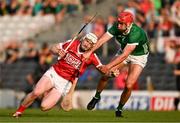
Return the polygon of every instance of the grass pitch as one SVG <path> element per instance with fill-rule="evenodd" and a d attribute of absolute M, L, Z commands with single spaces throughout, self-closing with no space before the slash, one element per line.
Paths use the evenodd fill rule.
<path fill-rule="evenodd" d="M 180 122 L 180 112 L 176 111 L 162 112 L 142 111 L 124 111 L 123 113 L 124 117 L 118 118 L 115 117 L 114 111 L 110 110 L 96 110 L 92 111 L 82 110 L 73 110 L 69 112 L 61 111 L 63 110 L 54 109 L 50 111 L 46 112 L 43 112 L 39 109 L 27 109 L 21 118 L 14 118 L 13 119 L 12 114 L 15 110 L 16 109 L 0 109 L 0 122 L 112 122 L 159 122 Z"/>

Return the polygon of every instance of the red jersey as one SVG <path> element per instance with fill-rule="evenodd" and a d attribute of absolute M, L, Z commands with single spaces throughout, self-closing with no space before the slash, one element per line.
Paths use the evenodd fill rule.
<path fill-rule="evenodd" d="M 65 79 L 71 81 L 72 83 L 74 79 L 80 75 L 82 75 L 87 67 L 92 64 L 93 65 L 96 67 L 102 65 L 99 59 L 95 53 L 91 54 L 90 58 L 86 61 L 82 61 L 83 57 L 83 52 L 81 52 L 79 51 L 80 47 L 80 42 L 79 40 L 75 40 L 72 44 L 68 49 L 66 54 L 65 57 L 62 58 L 57 61 L 58 62 L 54 64 L 53 67 L 58 75 L 59 75 Z M 68 41 L 64 43 L 59 43 L 59 48 L 66 49 L 66 48 L 70 43 L 72 41 Z M 80 71 L 78 70 L 81 69 Z"/>

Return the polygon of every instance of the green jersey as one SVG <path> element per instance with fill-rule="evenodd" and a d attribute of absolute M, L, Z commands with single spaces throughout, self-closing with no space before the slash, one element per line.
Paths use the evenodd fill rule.
<path fill-rule="evenodd" d="M 133 23 L 129 33 L 126 35 L 123 34 L 118 28 L 118 23 L 116 23 L 108 30 L 108 34 L 115 37 L 118 42 L 120 43 L 122 51 L 124 49 L 126 45 L 137 45 L 135 49 L 131 54 L 132 55 L 138 56 L 140 55 L 144 55 L 149 53 L 149 43 L 148 38 L 144 30 L 136 25 L 136 24 Z"/>

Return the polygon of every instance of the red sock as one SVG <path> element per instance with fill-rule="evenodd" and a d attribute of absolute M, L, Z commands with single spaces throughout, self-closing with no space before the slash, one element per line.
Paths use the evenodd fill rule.
<path fill-rule="evenodd" d="M 16 112 L 20 112 L 23 113 L 26 108 L 25 106 L 21 105 L 20 106 L 17 110 Z"/>

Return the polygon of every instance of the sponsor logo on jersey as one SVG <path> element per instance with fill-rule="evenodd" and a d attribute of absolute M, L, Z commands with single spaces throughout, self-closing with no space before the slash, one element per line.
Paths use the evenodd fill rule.
<path fill-rule="evenodd" d="M 81 64 L 81 61 L 70 54 L 68 53 L 64 59 L 66 62 L 68 64 L 72 66 L 77 69 L 79 69 Z"/>

